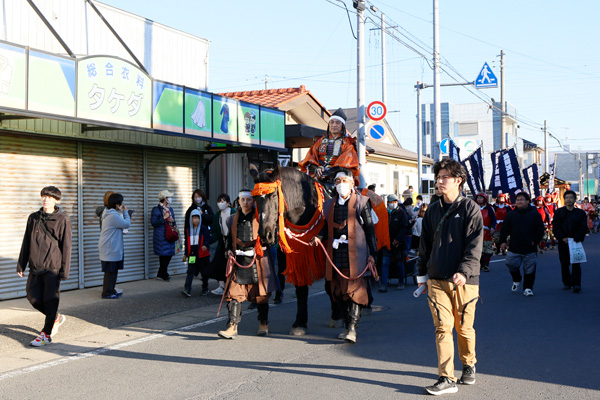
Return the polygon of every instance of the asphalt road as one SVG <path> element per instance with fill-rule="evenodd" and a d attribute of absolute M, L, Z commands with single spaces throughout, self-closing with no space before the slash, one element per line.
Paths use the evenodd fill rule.
<path fill-rule="evenodd" d="M 335 339 L 340 330 L 328 328 L 329 308 L 322 281 L 313 286 L 309 303 L 309 333 L 301 338 L 287 335 L 295 314 L 293 288 L 287 287 L 283 304 L 271 308 L 269 337 L 257 337 L 256 311 L 247 311 L 242 318 L 239 337 L 235 340 L 218 339 L 216 332 L 224 327 L 224 317 L 216 318 L 219 298 L 195 296 L 187 300 L 179 295 L 184 281 L 181 275 L 168 284 L 154 280 L 121 284 L 126 293 L 121 300 L 99 300 L 99 288 L 62 293 L 61 308 L 69 318 L 51 345 L 36 349 L 28 346 L 42 322 L 40 313 L 31 311 L 25 299 L 0 302 L 0 399 L 265 399 L 355 399 L 411 399 L 426 396 L 423 387 L 437 380 L 437 364 L 432 319 L 424 297 L 413 299 L 411 284 L 403 292 L 392 288 L 385 294 L 375 293 L 374 312 L 360 320 L 357 344 L 347 344 Z M 557 250 L 539 255 L 537 276 L 533 298 L 510 292 L 511 279 L 501 257 L 493 257 L 490 273 L 483 273 L 475 325 L 477 332 L 477 383 L 473 386 L 459 386 L 459 394 L 444 396 L 468 399 L 600 399 L 599 361 L 600 346 L 597 336 L 600 312 L 600 270 L 600 235 L 593 235 L 584 242 L 589 262 L 583 265 L 583 291 L 578 294 L 562 290 Z M 460 364 L 456 356 L 456 373 L 460 375 Z"/>

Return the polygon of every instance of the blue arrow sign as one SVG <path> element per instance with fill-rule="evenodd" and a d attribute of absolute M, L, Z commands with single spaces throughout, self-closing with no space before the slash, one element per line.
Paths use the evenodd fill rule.
<path fill-rule="evenodd" d="M 381 140 L 384 138 L 385 134 L 385 130 L 383 126 L 378 124 L 376 124 L 371 127 L 369 133 L 372 139 L 377 140 Z"/>
<path fill-rule="evenodd" d="M 447 138 L 445 139 L 443 139 L 440 143 L 440 149 L 442 153 L 447 154 L 448 154 L 449 150 L 449 139 Z"/>
<path fill-rule="evenodd" d="M 498 87 L 498 80 L 489 65 L 485 62 L 483 67 L 480 72 L 475 81 L 475 87 L 480 88 Z"/>

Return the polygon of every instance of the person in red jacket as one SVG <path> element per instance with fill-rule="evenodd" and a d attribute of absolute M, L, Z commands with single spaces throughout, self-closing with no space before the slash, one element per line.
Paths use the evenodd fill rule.
<path fill-rule="evenodd" d="M 554 250 L 556 245 L 556 240 L 553 232 L 552 225 L 553 218 L 555 213 L 558 208 L 558 205 L 555 200 L 552 194 L 548 193 L 544 196 L 544 201 L 550 217 L 550 222 L 548 228 L 548 239 L 547 246 L 550 245 L 550 250 Z"/>
<path fill-rule="evenodd" d="M 493 242 L 492 235 L 495 231 L 497 221 L 496 220 L 495 212 L 491 205 L 488 204 L 488 198 L 486 193 L 479 193 L 476 197 L 476 201 L 480 208 L 482 214 L 484 230 L 483 245 L 482 255 L 480 260 L 481 270 L 489 273 L 489 265 L 493 252 Z"/>
<path fill-rule="evenodd" d="M 503 222 L 511 208 L 507 203 L 507 196 L 503 193 L 499 193 L 496 198 L 496 202 L 493 207 L 494 209 L 496 220 L 496 224 L 495 231 L 492 235 L 494 241 L 495 247 L 495 254 L 499 254 L 500 250 L 500 242 L 499 244 L 500 233 L 502 226 Z M 506 251 L 502 251 L 502 255 L 506 255 Z"/>
<path fill-rule="evenodd" d="M 534 202 L 535 207 L 537 211 L 541 217 L 545 228 L 543 237 L 539 244 L 539 251 L 541 255 L 546 248 L 546 246 L 548 239 L 548 228 L 551 224 L 550 214 L 548 210 L 545 205 L 544 199 L 542 196 L 538 196 Z"/>

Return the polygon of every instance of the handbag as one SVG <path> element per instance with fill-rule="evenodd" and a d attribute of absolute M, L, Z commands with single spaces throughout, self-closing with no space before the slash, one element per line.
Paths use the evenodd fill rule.
<path fill-rule="evenodd" d="M 179 238 L 179 234 L 174 223 L 173 223 L 166 221 L 165 224 L 165 239 L 169 242 L 176 242 Z"/>
<path fill-rule="evenodd" d="M 571 264 L 579 263 L 583 263 L 587 262 L 586 254 L 585 253 L 582 242 L 575 242 L 573 238 L 569 238 L 568 241 L 570 260 Z"/>

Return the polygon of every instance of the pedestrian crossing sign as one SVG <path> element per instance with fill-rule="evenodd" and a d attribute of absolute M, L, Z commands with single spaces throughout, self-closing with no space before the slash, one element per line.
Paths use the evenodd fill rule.
<path fill-rule="evenodd" d="M 483 67 L 480 72 L 475 81 L 475 88 L 494 88 L 498 87 L 498 80 L 492 70 L 489 66 L 487 62 L 485 62 Z"/>

